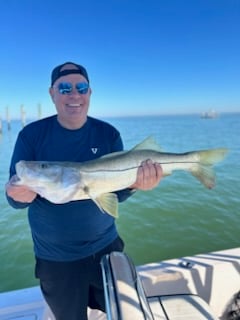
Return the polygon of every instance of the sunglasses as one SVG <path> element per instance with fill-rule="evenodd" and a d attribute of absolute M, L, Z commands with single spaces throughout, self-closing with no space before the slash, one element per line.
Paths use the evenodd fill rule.
<path fill-rule="evenodd" d="M 63 95 L 70 94 L 72 93 L 73 89 L 73 84 L 69 82 L 62 82 L 57 85 L 57 86 L 59 93 Z M 85 82 L 80 82 L 75 84 L 75 87 L 79 94 L 87 94 L 89 88 L 89 84 Z"/>

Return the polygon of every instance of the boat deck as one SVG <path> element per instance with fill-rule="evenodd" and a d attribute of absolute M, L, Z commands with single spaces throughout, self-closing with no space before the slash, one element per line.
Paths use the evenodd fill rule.
<path fill-rule="evenodd" d="M 202 299 L 209 307 L 216 319 L 226 320 L 228 312 L 234 297 L 240 290 L 240 248 L 232 249 L 176 259 L 169 260 L 157 263 L 152 263 L 140 266 L 136 268 L 138 276 L 139 276 L 148 301 L 151 305 L 152 312 L 154 315 L 154 320 L 162 320 L 167 319 L 161 316 L 162 309 L 158 310 L 165 302 L 165 307 L 168 311 L 168 319 L 181 319 L 176 315 L 177 311 L 175 307 L 182 298 L 186 297 L 185 301 L 181 300 L 181 306 L 188 304 L 189 297 L 193 295 Z M 33 287 L 4 293 L 0 293 L 0 320 L 55 320 L 44 300 L 39 287 Z M 106 320 L 105 314 L 95 310 L 89 310 L 89 320 Z M 165 297 L 169 297 L 173 299 L 171 304 Z"/>

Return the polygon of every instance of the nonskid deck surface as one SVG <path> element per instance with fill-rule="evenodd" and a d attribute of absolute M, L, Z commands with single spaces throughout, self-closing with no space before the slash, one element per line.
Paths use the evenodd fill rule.
<path fill-rule="evenodd" d="M 167 260 L 160 263 L 155 263 L 139 266 L 137 269 L 140 276 L 147 296 L 149 297 L 169 295 L 192 294 L 200 296 L 210 307 L 214 314 L 222 320 L 227 319 L 227 313 L 231 306 L 236 295 L 240 290 L 240 248 L 232 248 L 234 249 L 225 250 L 176 259 Z"/>

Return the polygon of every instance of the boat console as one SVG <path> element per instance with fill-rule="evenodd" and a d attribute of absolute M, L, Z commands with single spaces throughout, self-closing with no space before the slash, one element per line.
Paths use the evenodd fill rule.
<path fill-rule="evenodd" d="M 107 319 L 110 320 L 174 320 L 180 319 L 189 320 L 218 320 L 212 313 L 208 305 L 200 296 L 192 294 L 178 294 L 170 295 L 148 296 L 146 294 L 141 280 L 131 259 L 125 253 L 117 252 L 113 252 L 103 257 L 101 263 L 104 285 Z"/>

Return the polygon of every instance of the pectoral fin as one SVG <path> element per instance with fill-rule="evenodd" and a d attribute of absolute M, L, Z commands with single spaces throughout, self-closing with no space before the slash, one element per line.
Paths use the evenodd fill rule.
<path fill-rule="evenodd" d="M 119 217 L 118 216 L 118 199 L 116 194 L 114 193 L 105 193 L 94 199 L 92 199 L 101 210 L 106 212 L 115 218 Z"/>

